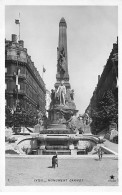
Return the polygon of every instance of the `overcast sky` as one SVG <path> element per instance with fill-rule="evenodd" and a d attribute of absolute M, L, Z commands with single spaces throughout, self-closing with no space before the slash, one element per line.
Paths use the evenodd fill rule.
<path fill-rule="evenodd" d="M 5 11 L 5 35 L 6 39 L 11 40 L 11 34 L 18 34 L 18 25 L 15 24 L 15 19 L 17 19 L 20 11 L 21 23 L 21 39 L 24 40 L 24 47 L 28 49 L 28 54 L 31 55 L 31 58 L 40 74 L 42 76 L 42 70 L 43 64 L 46 69 L 44 76 L 44 81 L 48 90 L 50 90 L 53 88 L 56 81 L 57 51 L 59 31 L 59 22 L 62 17 L 64 17 L 67 23 L 67 36 L 68 58 L 68 65 L 70 80 L 71 88 L 75 90 L 75 101 L 77 108 L 82 115 L 89 104 L 91 98 L 98 81 L 98 75 L 101 75 L 104 65 L 105 65 L 113 46 L 117 39 L 118 33 L 118 17 L 117 19 L 118 13 L 117 6 L 6 6 Z"/>

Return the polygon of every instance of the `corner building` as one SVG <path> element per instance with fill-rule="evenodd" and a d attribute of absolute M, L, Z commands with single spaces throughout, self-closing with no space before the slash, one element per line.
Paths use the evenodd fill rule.
<path fill-rule="evenodd" d="M 16 107 L 17 98 L 22 108 L 26 109 L 25 110 L 33 112 L 33 114 L 37 114 L 37 110 L 40 110 L 42 114 L 45 114 L 45 109 L 46 101 L 45 99 L 46 91 L 44 82 L 31 59 L 31 56 L 28 55 L 27 50 L 24 46 L 24 42 L 25 41 L 21 40 L 17 42 L 17 35 L 12 34 L 12 39 L 11 41 L 5 40 L 5 92 L 6 106 L 8 106 L 13 109 Z M 17 70 L 19 70 L 18 79 L 18 92 L 17 94 L 16 85 L 16 78 Z"/>

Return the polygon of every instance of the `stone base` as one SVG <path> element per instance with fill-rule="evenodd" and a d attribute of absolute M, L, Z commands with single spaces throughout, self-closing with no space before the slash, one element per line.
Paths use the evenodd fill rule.
<path fill-rule="evenodd" d="M 49 125 L 47 130 L 58 130 L 56 129 L 61 130 L 66 130 L 66 125 L 64 124 L 51 124 Z"/>
<path fill-rule="evenodd" d="M 67 81 L 65 81 L 64 84 L 66 88 L 66 89 L 70 89 L 71 87 L 69 82 Z M 57 81 L 54 86 L 57 90 L 60 85 L 61 84 L 60 81 Z M 61 80 L 62 80 L 62 79 L 61 78 Z"/>
<path fill-rule="evenodd" d="M 44 150 L 45 149 L 45 145 L 41 145 L 39 148 L 41 149 L 39 150 Z"/>
<path fill-rule="evenodd" d="M 71 155 L 77 155 L 77 150 L 76 149 L 72 149 L 71 151 Z"/>
<path fill-rule="evenodd" d="M 55 128 L 57 123 L 58 127 L 59 129 L 59 123 L 61 128 L 63 127 L 66 122 L 66 121 L 70 119 L 72 114 L 74 114 L 78 112 L 79 111 L 75 109 L 75 106 L 72 110 L 72 105 L 70 109 L 68 106 L 69 105 L 57 105 L 53 106 L 50 110 L 48 110 L 49 115 L 48 119 L 49 121 L 49 125 L 48 125 L 50 129 L 50 125 L 51 127 L 52 125 L 51 129 L 53 127 Z M 66 129 L 66 124 L 65 127 Z"/>
<path fill-rule="evenodd" d="M 43 155 L 43 150 L 39 149 L 38 148 L 38 153 L 37 151 L 38 155 Z"/>

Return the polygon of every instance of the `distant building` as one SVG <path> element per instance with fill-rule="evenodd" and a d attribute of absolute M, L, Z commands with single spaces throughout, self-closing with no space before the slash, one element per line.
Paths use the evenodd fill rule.
<path fill-rule="evenodd" d="M 45 108 L 46 102 L 45 98 L 46 94 L 45 84 L 31 59 L 31 56 L 28 55 L 27 50 L 24 46 L 24 42 L 25 41 L 21 40 L 17 42 L 17 35 L 12 34 L 12 40 L 5 40 L 5 94 L 6 106 L 8 106 L 13 109 L 15 109 L 17 104 L 17 99 L 20 104 L 24 109 L 29 111 L 29 110 L 36 114 L 38 109 L 39 110 L 44 114 L 45 114 Z M 18 75 L 18 79 L 17 80 L 16 75 Z M 17 88 L 17 84 L 18 86 L 18 91 Z"/>

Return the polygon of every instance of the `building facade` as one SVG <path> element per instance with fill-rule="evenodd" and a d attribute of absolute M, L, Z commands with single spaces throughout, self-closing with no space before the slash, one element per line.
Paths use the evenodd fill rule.
<path fill-rule="evenodd" d="M 89 114 L 89 116 L 93 119 L 92 126 L 93 124 L 93 123 L 99 121 L 100 119 L 102 123 L 102 120 L 105 115 L 106 116 L 106 120 L 110 118 L 110 120 L 109 122 L 118 118 L 118 40 L 117 38 L 117 43 L 115 43 L 113 44 L 113 48 L 110 54 L 101 76 L 99 74 L 98 77 L 98 83 L 93 93 L 93 95 L 90 100 L 90 103 L 87 108 L 85 112 Z M 109 121 L 106 121 L 106 125 L 108 122 Z M 98 115 L 99 117 L 99 118 L 97 117 Z M 110 115 L 111 117 L 111 118 L 109 117 Z M 97 130 L 100 131 L 100 129 Z M 113 119 L 112 117 L 113 114 Z M 113 104 L 112 102 L 113 100 Z M 115 116 L 116 114 L 117 116 Z M 101 120 L 100 118 L 101 116 Z M 105 122 L 105 119 L 104 120 Z"/>
<path fill-rule="evenodd" d="M 5 40 L 5 92 L 6 106 L 8 106 L 12 109 L 14 110 L 16 108 L 17 102 L 26 110 L 33 112 L 33 114 L 36 114 L 38 110 L 42 112 L 42 114 L 45 114 L 46 109 L 45 111 L 46 99 L 45 100 L 46 91 L 45 84 L 31 59 L 31 56 L 28 55 L 27 50 L 24 46 L 24 42 L 25 41 L 21 40 L 17 42 L 17 35 L 12 34 L 12 39 L 11 41 Z"/>

